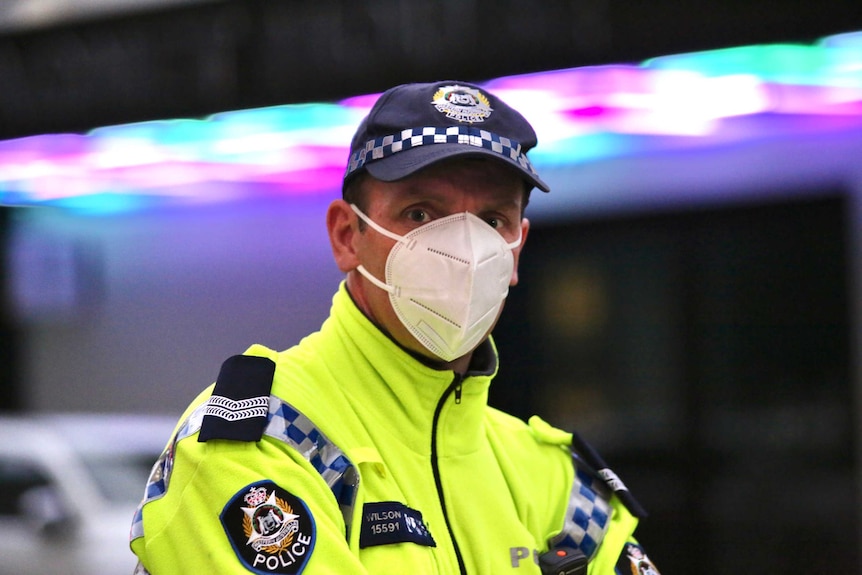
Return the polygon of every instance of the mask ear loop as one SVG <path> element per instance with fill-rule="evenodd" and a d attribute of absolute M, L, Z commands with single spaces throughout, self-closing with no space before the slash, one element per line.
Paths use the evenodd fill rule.
<path fill-rule="evenodd" d="M 406 242 L 404 238 L 387 230 L 372 220 L 365 214 L 354 204 L 349 205 L 357 215 L 377 232 L 394 240 L 402 243 Z M 361 264 L 357 266 L 357 271 L 373 284 L 383 290 L 389 293 L 397 296 L 399 291 L 397 287 L 389 285 L 375 277 Z"/>
<path fill-rule="evenodd" d="M 516 249 L 521 244 L 523 237 L 523 231 L 519 223 L 519 234 L 518 239 L 510 243 L 506 244 L 508 249 L 511 251 L 512 250 Z"/>
<path fill-rule="evenodd" d="M 365 214 L 354 204 L 350 204 L 350 206 L 355 213 L 364 221 L 376 231 L 381 234 L 401 243 L 407 243 L 408 241 L 404 237 L 387 230 L 372 220 Z"/>

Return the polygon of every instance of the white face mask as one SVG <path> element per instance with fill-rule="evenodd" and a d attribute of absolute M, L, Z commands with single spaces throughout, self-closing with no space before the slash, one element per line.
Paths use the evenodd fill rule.
<path fill-rule="evenodd" d="M 514 266 L 512 250 L 520 245 L 521 238 L 510 244 L 485 221 L 467 211 L 429 222 L 401 236 L 383 228 L 369 218 L 356 206 L 351 204 L 352 209 L 376 231 L 397 241 L 388 255 L 385 270 L 385 282 L 373 277 L 361 264 L 357 270 L 374 284 L 387 292 L 396 315 L 415 338 L 432 353 L 445 361 L 451 361 L 471 351 L 482 341 L 494 323 L 506 297 Z"/>

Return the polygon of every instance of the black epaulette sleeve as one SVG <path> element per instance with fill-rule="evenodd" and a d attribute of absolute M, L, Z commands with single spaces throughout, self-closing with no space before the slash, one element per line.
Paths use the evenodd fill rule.
<path fill-rule="evenodd" d="M 576 432 L 572 430 L 572 441 L 573 455 L 585 462 L 594 474 L 601 478 L 605 483 L 617 496 L 633 516 L 642 519 L 648 516 L 646 511 L 630 492 L 626 486 L 608 466 L 603 459 L 593 447 Z"/>
<path fill-rule="evenodd" d="M 275 369 L 275 364 L 271 359 L 257 356 L 237 355 L 229 358 L 222 364 L 212 395 L 206 404 L 198 441 L 203 442 L 213 439 L 225 439 L 249 442 L 255 442 L 260 440 L 266 425 L 269 406 L 269 401 Z"/>

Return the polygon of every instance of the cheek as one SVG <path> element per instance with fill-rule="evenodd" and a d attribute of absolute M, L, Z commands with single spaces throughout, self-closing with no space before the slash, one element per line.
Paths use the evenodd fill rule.
<path fill-rule="evenodd" d="M 372 230 L 367 228 L 360 239 L 357 249 L 359 261 L 369 272 L 382 281 L 385 281 L 385 268 L 388 257 L 395 242 L 376 233 Z"/>

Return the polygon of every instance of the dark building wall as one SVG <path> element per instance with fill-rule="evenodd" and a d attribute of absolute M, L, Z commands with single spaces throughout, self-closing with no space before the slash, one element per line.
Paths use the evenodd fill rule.
<path fill-rule="evenodd" d="M 0 138 L 54 131 L 81 131 L 101 125 L 174 117 L 197 117 L 224 110 L 339 98 L 378 91 L 400 82 L 445 78 L 480 80 L 506 75 L 579 66 L 640 61 L 653 56 L 759 43 L 810 42 L 824 36 L 862 28 L 862 5 L 856 0 L 830 0 L 821 4 L 767 0 L 696 3 L 677 0 L 546 0 L 535 2 L 490 0 L 419 2 L 408 0 L 381 0 L 374 2 L 232 0 L 76 23 L 55 28 L 23 31 L 0 36 Z"/>

